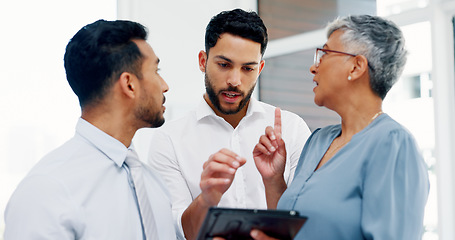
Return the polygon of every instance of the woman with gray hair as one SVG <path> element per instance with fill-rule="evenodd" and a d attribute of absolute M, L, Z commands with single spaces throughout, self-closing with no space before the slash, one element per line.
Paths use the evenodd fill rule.
<path fill-rule="evenodd" d="M 330 126 L 315 130 L 307 141 L 303 150 L 291 185 L 287 188 L 283 179 L 283 175 L 286 153 L 281 135 L 281 123 L 279 109 L 276 113 L 275 127 L 268 127 L 256 146 L 253 153 L 256 165 L 262 176 L 266 191 L 268 207 L 272 208 L 296 210 L 309 218 L 295 238 L 308 240 L 317 239 L 420 239 L 423 232 L 423 222 L 424 210 L 429 190 L 427 169 L 412 135 L 402 126 L 382 111 L 382 102 L 387 93 L 400 76 L 406 61 L 406 52 L 402 33 L 394 23 L 376 16 L 361 15 L 339 18 L 328 24 L 328 39 L 322 48 L 316 49 L 314 64 L 309 68 L 314 77 L 314 101 L 319 106 L 323 106 L 336 112 L 341 118 L 341 124 Z M 252 236 L 256 239 L 271 239 L 260 232 L 253 229 Z"/>

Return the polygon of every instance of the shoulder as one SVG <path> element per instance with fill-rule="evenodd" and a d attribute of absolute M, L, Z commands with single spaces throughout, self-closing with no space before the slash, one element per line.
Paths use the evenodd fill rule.
<path fill-rule="evenodd" d="M 43 158 L 29 173 L 19 184 L 12 195 L 8 203 L 7 212 L 14 218 L 18 217 L 20 218 L 24 217 L 28 214 L 35 216 L 41 216 L 44 212 L 48 211 L 46 216 L 57 215 L 59 211 L 62 212 L 71 208 L 72 198 L 64 179 L 59 178 L 58 172 L 60 168 L 53 162 L 49 162 L 50 158 Z"/>
<path fill-rule="evenodd" d="M 49 182 L 55 182 L 54 187 L 60 186 L 69 190 L 71 188 L 80 186 L 79 182 L 82 175 L 83 176 L 88 177 L 87 166 L 92 165 L 98 167 L 112 164 L 112 161 L 105 161 L 105 159 L 109 159 L 106 155 L 91 144 L 82 137 L 76 135 L 65 143 L 47 154 L 32 168 L 24 179 L 25 185 L 36 188 L 41 188 L 47 190 L 50 188 Z"/>
<path fill-rule="evenodd" d="M 331 142 L 336 136 L 340 134 L 341 130 L 341 125 L 337 124 L 339 125 L 332 125 L 321 128 L 318 128 L 313 131 L 308 138 L 307 142 L 305 144 L 305 150 L 308 150 L 313 147 L 317 147 L 318 148 L 322 146 L 325 146 Z"/>
<path fill-rule="evenodd" d="M 372 171 L 378 171 L 378 168 L 385 169 L 389 168 L 414 169 L 421 169 L 416 172 L 426 172 L 426 167 L 416 141 L 411 133 L 403 126 L 385 114 L 382 117 L 372 124 L 371 128 L 357 140 L 366 144 L 363 150 L 369 156 L 369 160 Z"/>
<path fill-rule="evenodd" d="M 339 124 L 335 124 L 337 125 L 331 125 L 320 128 L 318 128 L 312 132 L 311 137 L 314 138 L 332 138 L 337 135 L 340 134 L 341 130 L 341 125 Z"/>
<path fill-rule="evenodd" d="M 37 175 L 56 176 L 63 172 L 63 175 L 66 175 L 66 171 L 71 171 L 71 167 L 68 165 L 78 164 L 78 159 L 84 158 L 84 155 L 90 154 L 90 151 L 86 151 L 89 149 L 84 145 L 88 145 L 80 138 L 74 137 L 59 147 L 50 152 L 43 157 L 31 170 L 26 177 Z"/>
<path fill-rule="evenodd" d="M 374 137 L 378 141 L 388 141 L 394 139 L 398 141 L 406 140 L 415 141 L 413 135 L 406 128 L 386 114 L 382 114 L 376 121 L 372 123 L 369 130 L 367 131 L 371 132 L 370 136 Z"/>

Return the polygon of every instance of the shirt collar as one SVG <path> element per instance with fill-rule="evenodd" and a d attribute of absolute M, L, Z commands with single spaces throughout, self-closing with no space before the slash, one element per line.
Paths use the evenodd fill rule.
<path fill-rule="evenodd" d="M 76 127 L 76 133 L 80 135 L 93 145 L 95 147 L 103 153 L 110 159 L 115 162 L 116 166 L 122 167 L 124 161 L 126 157 L 128 150 L 121 142 L 104 132 L 87 121 L 79 117 Z M 132 144 L 129 148 L 133 148 Z"/>
<path fill-rule="evenodd" d="M 196 111 L 196 117 L 198 121 L 206 117 L 212 116 L 214 117 L 218 117 L 211 107 L 207 103 L 204 98 L 203 98 L 198 107 Z M 252 97 L 251 96 L 249 103 L 247 111 L 245 117 L 249 117 L 255 113 L 261 113 L 265 114 L 266 112 L 262 105 L 260 104 L 258 100 Z"/>

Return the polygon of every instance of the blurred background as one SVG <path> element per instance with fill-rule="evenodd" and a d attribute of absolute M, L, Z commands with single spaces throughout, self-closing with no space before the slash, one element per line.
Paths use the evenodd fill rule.
<path fill-rule="evenodd" d="M 187 1 L 183 0 L 41 0 L 12 0 L 0 2 L 0 77 L 3 88 L 0 95 L 0 240 L 3 240 L 4 222 L 3 215 L 8 200 L 18 183 L 43 156 L 73 136 L 75 124 L 81 112 L 77 99 L 67 83 L 63 63 L 64 48 L 72 36 L 83 26 L 99 19 L 127 19 L 140 22 L 149 29 L 149 42 L 160 59 L 161 74 L 171 88 L 167 94 L 165 117 L 167 121 L 180 117 L 198 104 L 205 90 L 203 74 L 198 70 L 197 53 L 204 48 L 204 36 L 205 28 L 211 17 L 224 10 L 239 8 L 258 12 L 268 28 L 270 42 L 264 57 L 266 64 L 253 95 L 263 101 L 297 113 L 307 122 L 311 130 L 339 122 L 339 118 L 331 111 L 316 106 L 313 101 L 313 83 L 309 68 L 313 61 L 314 49 L 323 45 L 326 40 L 324 28 L 326 23 L 341 15 L 356 14 L 380 15 L 392 20 L 400 26 L 405 35 L 409 52 L 408 61 L 402 77 L 389 93 L 384 102 L 383 110 L 406 127 L 414 134 L 427 164 L 431 183 L 430 196 L 426 207 L 424 240 L 455 240 L 455 198 L 454 185 L 455 167 L 452 161 L 455 157 L 454 43 L 453 18 L 455 14 L 455 0 L 229 0 L 224 1 L 202 0 Z M 148 140 L 153 129 L 141 129 L 133 140 L 140 155 L 144 159 L 149 148 Z"/>

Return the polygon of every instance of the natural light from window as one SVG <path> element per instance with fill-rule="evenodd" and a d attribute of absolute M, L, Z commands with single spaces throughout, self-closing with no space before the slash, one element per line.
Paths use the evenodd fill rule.
<path fill-rule="evenodd" d="M 425 216 L 424 220 L 425 232 L 421 240 L 438 240 L 438 224 L 437 185 L 435 171 L 435 165 L 436 161 L 434 148 L 435 142 L 434 109 L 432 94 L 433 83 L 431 78 L 432 64 L 431 39 L 431 26 L 429 22 L 419 22 L 410 25 L 400 26 L 405 36 L 407 48 L 409 52 L 408 59 L 405 69 L 401 78 L 395 85 L 389 93 L 384 102 L 384 110 L 399 122 L 409 129 L 416 139 L 422 152 L 424 159 L 428 166 L 430 185 L 430 192 L 425 211 Z M 386 16 L 399 14 L 412 9 L 428 7 L 428 0 L 377 0 L 377 11 L 379 16 Z"/>
<path fill-rule="evenodd" d="M 70 39 L 81 27 L 98 19 L 115 20 L 117 9 L 116 0 L 102 0 L 94 1 L 86 0 L 70 1 L 48 0 L 39 1 L 29 0 L 21 1 L 1 1 L 0 6 L 0 20 L 2 24 L 2 38 L 0 64 L 2 68 L 2 81 L 4 88 L 0 97 L 0 107 L 2 114 L 0 121 L 0 151 L 2 156 L 0 164 L 0 240 L 3 239 L 4 225 L 4 211 L 10 196 L 19 182 L 36 162 L 46 154 L 72 137 L 77 119 L 80 115 L 80 110 L 77 99 L 67 83 L 63 63 L 63 57 L 66 45 Z"/>

